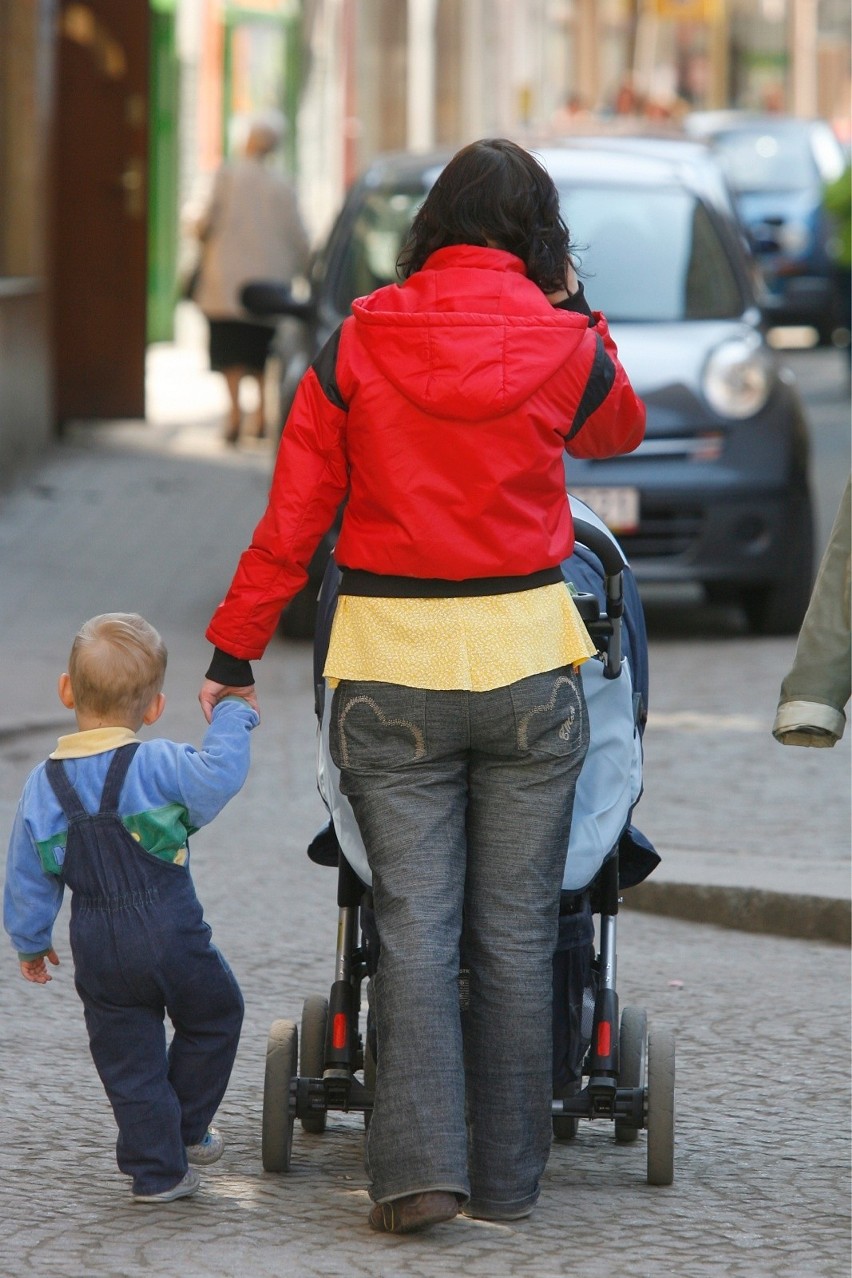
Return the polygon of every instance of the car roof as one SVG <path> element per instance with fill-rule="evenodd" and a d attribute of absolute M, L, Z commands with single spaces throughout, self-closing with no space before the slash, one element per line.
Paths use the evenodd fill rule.
<path fill-rule="evenodd" d="M 764 129 L 768 132 L 809 132 L 818 121 L 780 114 L 753 111 L 731 110 L 695 112 L 685 117 L 684 126 L 687 132 L 696 137 L 710 137 L 721 132 L 734 132 L 740 129 L 751 132 L 756 129 Z"/>
<path fill-rule="evenodd" d="M 563 139 L 524 143 L 532 153 L 539 157 L 557 184 L 575 181 L 639 187 L 684 187 L 729 214 L 733 214 L 733 201 L 721 168 L 705 142 L 681 135 L 670 136 L 603 134 L 576 134 Z M 368 187 L 393 186 L 398 184 L 430 186 L 454 153 L 451 149 L 422 153 L 398 152 L 377 156 L 360 179 Z"/>

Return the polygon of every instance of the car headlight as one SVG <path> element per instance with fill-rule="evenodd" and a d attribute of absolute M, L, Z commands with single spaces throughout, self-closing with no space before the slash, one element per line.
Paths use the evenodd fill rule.
<path fill-rule="evenodd" d="M 706 399 L 715 412 L 723 416 L 736 419 L 745 419 L 758 413 L 768 401 L 773 379 L 772 360 L 758 336 L 731 338 L 717 347 L 708 358 L 703 375 L 703 388 Z"/>

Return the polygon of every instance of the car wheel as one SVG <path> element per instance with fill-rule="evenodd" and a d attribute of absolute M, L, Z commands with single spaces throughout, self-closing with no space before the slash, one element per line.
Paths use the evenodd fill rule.
<path fill-rule="evenodd" d="M 797 499 L 790 516 L 785 576 L 770 584 L 750 586 L 742 589 L 740 599 L 749 627 L 754 633 L 764 635 L 786 635 L 798 633 L 809 603 L 813 580 L 814 539 L 813 516 L 810 498 L 806 494 Z"/>

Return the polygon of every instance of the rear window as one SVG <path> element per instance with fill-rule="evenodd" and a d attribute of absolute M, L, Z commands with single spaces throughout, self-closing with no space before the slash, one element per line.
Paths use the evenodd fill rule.
<path fill-rule="evenodd" d="M 732 317 L 742 313 L 743 299 L 735 273 L 714 224 L 703 205 L 685 190 L 612 186 L 576 186 L 560 191 L 562 212 L 570 228 L 590 304 L 613 321 L 664 322 Z M 333 273 L 334 303 L 338 312 L 346 315 L 352 300 L 397 279 L 396 263 L 412 219 L 426 196 L 422 186 L 405 189 L 373 189 L 366 192 Z"/>
<path fill-rule="evenodd" d="M 664 322 L 728 318 L 741 314 L 744 301 L 734 269 L 706 207 L 687 191 L 675 188 L 661 190 L 631 187 L 591 186 L 560 191 L 561 208 L 577 249 L 576 256 L 590 305 L 612 321 Z"/>
<path fill-rule="evenodd" d="M 412 221 L 426 194 L 422 186 L 405 190 L 374 189 L 367 191 L 353 224 L 350 236 L 343 249 L 339 272 L 334 284 L 336 310 L 341 314 L 347 313 L 353 299 L 397 280 L 396 263 Z"/>

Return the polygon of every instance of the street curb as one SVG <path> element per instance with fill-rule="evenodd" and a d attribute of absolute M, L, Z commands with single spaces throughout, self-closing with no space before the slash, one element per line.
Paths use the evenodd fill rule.
<path fill-rule="evenodd" d="M 774 892 L 752 888 L 724 887 L 675 883 L 656 883 L 644 882 L 625 893 L 624 908 L 662 915 L 737 930 L 847 945 L 852 944 L 852 902 L 842 899 Z"/>

